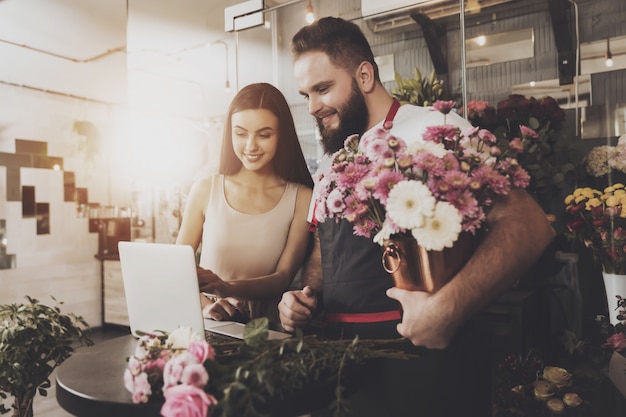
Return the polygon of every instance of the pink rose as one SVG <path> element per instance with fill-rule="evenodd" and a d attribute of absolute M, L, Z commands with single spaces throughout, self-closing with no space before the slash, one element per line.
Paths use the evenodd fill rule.
<path fill-rule="evenodd" d="M 624 349 L 626 349 L 626 334 L 622 333 L 616 333 L 607 338 L 606 344 L 614 350 L 618 351 Z"/>
<path fill-rule="evenodd" d="M 217 404 L 217 400 L 211 395 L 206 393 L 201 389 L 194 386 L 182 384 L 167 389 L 164 394 L 165 401 L 161 409 L 162 416 L 167 417 L 207 417 L 211 406 Z"/>
<path fill-rule="evenodd" d="M 203 365 L 199 364 L 190 364 L 185 367 L 181 376 L 180 381 L 184 384 L 193 385 L 200 388 L 204 387 L 208 383 L 209 376 L 206 370 Z"/>
<path fill-rule="evenodd" d="M 191 354 L 197 358 L 198 363 L 202 364 L 208 359 L 215 359 L 215 352 L 212 346 L 206 341 L 202 340 L 203 341 L 197 341 L 191 342 L 187 350 Z"/>
<path fill-rule="evenodd" d="M 170 359 L 166 364 L 163 371 L 163 375 L 164 385 L 163 389 L 165 390 L 172 386 L 177 385 L 181 380 L 182 375 L 184 370 L 189 364 L 193 364 L 197 363 L 195 356 L 192 355 L 186 352 L 185 352 Z"/>

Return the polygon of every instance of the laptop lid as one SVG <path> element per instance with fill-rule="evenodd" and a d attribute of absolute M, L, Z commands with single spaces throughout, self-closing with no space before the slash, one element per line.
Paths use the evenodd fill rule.
<path fill-rule="evenodd" d="M 118 247 L 131 333 L 137 337 L 137 331 L 150 332 L 158 330 L 170 332 L 181 326 L 190 327 L 195 333 L 204 334 L 204 321 L 202 314 L 195 256 L 192 247 L 187 245 L 120 241 Z"/>

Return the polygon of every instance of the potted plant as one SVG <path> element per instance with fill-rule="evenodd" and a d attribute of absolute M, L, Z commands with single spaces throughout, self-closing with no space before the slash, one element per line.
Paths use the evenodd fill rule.
<path fill-rule="evenodd" d="M 395 79 L 396 87 L 392 89 L 392 95 L 403 104 L 411 104 L 419 106 L 431 106 L 437 101 L 443 99 L 443 82 L 437 78 L 435 70 L 431 73 L 430 77 L 423 77 L 419 69 L 415 67 L 414 72 L 414 78 L 410 78 L 404 79 L 399 73 L 395 73 Z"/>
<path fill-rule="evenodd" d="M 49 378 L 54 369 L 72 354 L 76 345 L 92 345 L 93 343 L 85 330 L 89 327 L 83 318 L 74 314 L 62 314 L 59 306 L 63 303 L 53 299 L 57 304 L 53 307 L 43 305 L 36 299 L 27 296 L 28 303 L 0 305 L 0 399 L 6 399 L 8 395 L 13 397 L 13 417 L 33 417 L 33 400 L 38 391 L 41 396 L 47 396 L 47 390 L 51 385 Z M 0 415 L 11 411 L 0 401 Z"/>

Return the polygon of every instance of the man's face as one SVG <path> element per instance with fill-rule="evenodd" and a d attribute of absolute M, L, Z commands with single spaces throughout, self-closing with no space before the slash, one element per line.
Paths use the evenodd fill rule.
<path fill-rule="evenodd" d="M 295 76 L 300 94 L 308 101 L 308 110 L 315 118 L 322 137 L 322 146 L 325 153 L 331 154 L 340 149 L 347 137 L 353 134 L 363 134 L 368 127 L 368 112 L 365 100 L 353 76 L 344 69 L 333 65 L 325 53 L 318 51 L 312 51 L 301 55 L 295 62 Z"/>

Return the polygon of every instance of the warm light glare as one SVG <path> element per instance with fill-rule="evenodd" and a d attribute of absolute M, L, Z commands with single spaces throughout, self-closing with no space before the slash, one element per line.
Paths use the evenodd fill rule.
<path fill-rule="evenodd" d="M 309 0 L 306 9 L 306 14 L 305 18 L 307 23 L 310 24 L 314 22 L 315 21 L 315 17 L 312 4 L 311 5 L 311 0 Z"/>
<path fill-rule="evenodd" d="M 53 166 L 53 170 L 56 171 L 60 171 L 61 168 L 59 164 L 54 164 Z"/>
<path fill-rule="evenodd" d="M 535 81 L 531 81 L 530 83 L 530 87 L 535 87 L 536 84 Z"/>
<path fill-rule="evenodd" d="M 476 38 L 476 44 L 478 44 L 480 46 L 484 46 L 486 42 L 486 36 L 482 35 L 481 35 Z"/>
<path fill-rule="evenodd" d="M 608 67 L 612 67 L 614 63 L 613 59 L 612 58 L 612 54 L 610 50 L 610 41 L 607 37 L 607 47 L 605 55 L 605 65 Z"/>
<path fill-rule="evenodd" d="M 271 22 L 269 20 L 265 20 L 264 23 L 264 28 L 266 29 L 270 29 L 271 27 Z"/>

